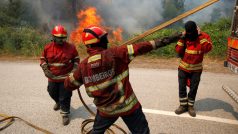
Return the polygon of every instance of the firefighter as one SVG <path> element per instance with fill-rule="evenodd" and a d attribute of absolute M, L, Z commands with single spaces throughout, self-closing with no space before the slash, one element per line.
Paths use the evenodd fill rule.
<path fill-rule="evenodd" d="M 80 87 L 83 83 L 89 97 L 94 97 L 94 103 L 97 108 L 97 112 L 94 123 L 92 133 L 95 134 L 99 134 L 104 133 L 106 129 L 110 127 L 120 116 L 128 127 L 132 133 L 142 134 L 146 134 L 150 132 L 147 121 L 143 112 L 141 105 L 132 89 L 131 85 L 129 81 L 129 70 L 128 65 L 136 56 L 144 54 L 151 51 L 151 50 L 165 46 L 172 42 L 177 42 L 181 34 L 178 34 L 170 37 L 166 37 L 161 40 L 159 39 L 146 42 L 139 43 L 114 47 L 108 49 L 108 45 L 107 32 L 101 28 L 96 26 L 90 26 L 85 28 L 82 34 L 82 42 L 86 45 L 89 56 L 82 61 L 79 65 L 77 70 L 65 79 L 65 87 L 70 91 Z"/>
<path fill-rule="evenodd" d="M 203 32 L 201 32 L 194 21 L 187 21 L 185 24 L 185 32 L 183 38 L 182 38 L 178 41 L 175 49 L 181 59 L 179 64 L 178 71 L 179 92 L 179 96 L 180 106 L 175 111 L 176 114 L 181 114 L 188 111 L 189 115 L 193 117 L 197 116 L 196 115 L 196 112 L 194 108 L 194 105 L 197 92 L 203 67 L 202 65 L 204 54 L 208 53 L 212 48 L 212 43 L 210 37 L 207 33 Z M 190 89 L 187 95 L 187 89 L 186 84 Z"/>
<path fill-rule="evenodd" d="M 60 25 L 56 25 L 51 32 L 53 41 L 45 45 L 44 50 L 40 59 L 40 65 L 42 68 L 46 77 L 48 78 L 48 85 L 47 89 L 49 94 L 51 97 L 55 102 L 53 109 L 56 111 L 60 109 L 60 114 L 62 115 L 63 125 L 68 125 L 70 121 L 69 117 L 70 111 L 70 104 L 71 100 L 72 92 L 64 89 L 64 81 L 67 76 L 76 69 L 79 63 L 79 58 L 78 53 L 74 45 L 70 44 L 66 42 L 67 37 L 67 33 L 66 29 L 62 26 Z"/>

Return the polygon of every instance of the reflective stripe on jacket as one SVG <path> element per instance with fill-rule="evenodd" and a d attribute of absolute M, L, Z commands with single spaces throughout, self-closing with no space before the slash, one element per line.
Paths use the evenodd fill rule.
<path fill-rule="evenodd" d="M 83 60 L 80 64 L 78 70 L 77 70 L 65 80 L 65 87 L 72 90 L 78 88 L 83 84 L 84 84 L 86 91 L 89 96 L 94 98 L 94 104 L 96 105 L 100 115 L 105 116 L 116 116 L 127 115 L 131 113 L 138 108 L 140 104 L 135 95 L 132 89 L 131 85 L 129 81 L 129 70 L 128 66 L 135 56 L 143 54 L 153 50 L 153 42 L 145 42 L 131 45 L 125 45 L 108 49 L 92 48 L 88 48 L 88 52 L 90 56 Z"/>
<path fill-rule="evenodd" d="M 178 54 L 183 55 L 181 58 L 179 65 L 179 68 L 187 72 L 200 71 L 202 71 L 203 67 L 202 63 L 203 61 L 204 54 L 208 53 L 212 48 L 212 45 L 211 40 L 209 35 L 203 32 L 201 32 L 197 40 L 193 41 L 191 41 L 187 39 L 181 39 L 178 41 L 175 49 Z"/>
<path fill-rule="evenodd" d="M 42 55 L 40 58 L 40 65 L 47 64 L 49 69 L 51 72 L 55 77 L 51 78 L 49 78 L 49 81 L 58 82 L 63 82 L 72 70 L 74 66 L 74 65 L 78 65 L 79 61 L 79 58 L 78 53 L 74 45 L 69 44 L 65 42 L 63 45 L 57 45 L 56 43 L 52 42 L 51 42 L 44 47 L 44 52 L 43 50 Z"/>

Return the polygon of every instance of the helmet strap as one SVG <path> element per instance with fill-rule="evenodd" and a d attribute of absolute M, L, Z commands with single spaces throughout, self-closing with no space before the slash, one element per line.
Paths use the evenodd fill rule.
<path fill-rule="evenodd" d="M 88 45 L 85 46 L 88 48 L 100 48 L 107 49 L 108 48 L 108 44 L 106 43 L 102 43 L 101 42 L 97 43 Z"/>
<path fill-rule="evenodd" d="M 63 45 L 66 40 L 66 38 L 62 38 L 53 36 L 53 41 L 57 44 L 59 45 Z"/>
<path fill-rule="evenodd" d="M 92 34 L 92 35 L 98 39 L 101 39 L 99 37 L 95 32 L 90 29 L 84 29 L 84 31 L 83 32 Z"/>

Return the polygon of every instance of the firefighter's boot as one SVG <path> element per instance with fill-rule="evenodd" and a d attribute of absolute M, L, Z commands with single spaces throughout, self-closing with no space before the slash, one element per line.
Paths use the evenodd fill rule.
<path fill-rule="evenodd" d="M 182 106 L 181 104 L 175 111 L 175 113 L 179 115 L 183 113 L 188 111 L 188 109 L 187 105 Z"/>
<path fill-rule="evenodd" d="M 188 108 L 188 112 L 190 116 L 195 117 L 196 117 L 196 112 L 193 106 L 189 106 Z"/>
<path fill-rule="evenodd" d="M 59 110 L 60 108 L 60 104 L 58 103 L 56 103 L 53 108 L 55 111 Z"/>
<path fill-rule="evenodd" d="M 70 122 L 70 120 L 69 115 L 63 115 L 62 118 L 62 122 L 64 126 L 68 125 Z"/>

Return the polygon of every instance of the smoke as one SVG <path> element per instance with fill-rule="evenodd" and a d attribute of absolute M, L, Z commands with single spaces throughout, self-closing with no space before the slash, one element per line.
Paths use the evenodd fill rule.
<path fill-rule="evenodd" d="M 8 3 L 8 0 L 1 0 L 0 3 L 2 5 Z"/>
<path fill-rule="evenodd" d="M 104 20 L 106 25 L 115 26 L 119 26 L 123 28 L 125 32 L 131 34 L 140 33 L 148 29 L 160 24 L 166 20 L 171 19 L 184 12 L 192 9 L 202 4 L 207 2 L 209 0 L 149 0 L 151 1 L 145 0 L 132 0 L 128 1 L 124 0 L 98 0 L 96 3 L 95 0 L 88 0 L 88 6 L 95 6 Z M 231 17 L 235 1 L 236 0 L 220 0 L 220 1 L 192 15 L 188 17 L 183 20 L 184 22 L 188 20 L 193 20 L 200 24 L 200 23 L 209 22 L 216 20 L 222 17 Z M 179 23 L 180 27 L 184 23 Z"/>
<path fill-rule="evenodd" d="M 233 9 L 235 5 L 235 0 L 220 0 L 220 1 L 198 12 L 190 16 L 183 20 L 185 20 L 185 21 L 189 20 L 193 20 L 199 23 L 210 22 L 212 22 L 222 17 L 231 17 L 233 12 Z M 208 1 L 206 0 L 185 0 L 185 9 L 188 10 L 189 10 L 206 2 Z"/>
<path fill-rule="evenodd" d="M 144 0 L 132 0 L 128 1 L 122 0 L 112 0 L 108 0 L 101 3 L 97 3 L 95 4 L 94 0 L 90 0 L 88 1 L 92 2 L 93 5 L 93 2 L 101 14 L 105 21 L 105 24 L 108 24 L 112 26 L 119 26 L 123 28 L 125 32 L 132 33 L 139 33 L 148 28 L 148 26 L 157 21 L 163 19 L 161 13 L 163 10 L 161 5 L 161 1 L 155 0 L 150 1 Z"/>
<path fill-rule="evenodd" d="M 204 3 L 209 0 L 144 0 L 70 0 L 72 1 L 66 0 L 21 0 L 31 4 L 32 8 L 37 12 L 37 16 L 41 27 L 46 30 L 51 29 L 54 25 L 59 24 L 64 24 L 69 31 L 74 29 L 78 23 L 76 15 L 78 11 L 83 10 L 90 6 L 96 7 L 99 15 L 103 18 L 104 22 L 102 23 L 106 26 L 115 27 L 121 27 L 125 33 L 129 33 L 131 35 L 136 33 L 140 33 L 148 29 L 160 24 L 166 20 L 171 19 L 179 14 L 189 10 Z M 226 16 L 224 17 L 232 16 L 232 11 L 234 6 L 235 0 L 221 0 L 213 5 L 206 8 L 205 9 L 186 18 L 182 21 L 193 20 L 199 23 L 208 22 L 213 21 L 221 17 Z M 182 6 L 174 10 L 176 6 L 176 2 L 182 2 L 184 3 L 179 5 Z M 164 3 L 169 2 L 175 6 L 165 6 Z M 170 17 L 169 12 L 167 11 L 171 11 L 170 14 L 175 15 Z M 180 23 L 181 26 L 184 23 Z"/>
<path fill-rule="evenodd" d="M 44 30 L 46 32 L 50 31 L 54 26 L 59 24 L 63 25 L 70 31 L 74 29 L 75 25 L 75 21 L 76 13 L 74 13 L 72 6 L 73 3 L 68 1 L 69 0 L 33 0 L 35 1 L 29 0 L 21 0 L 31 5 L 35 12 L 36 11 L 37 13 L 38 21 L 40 29 Z M 77 5 L 74 6 L 77 7 Z"/>

